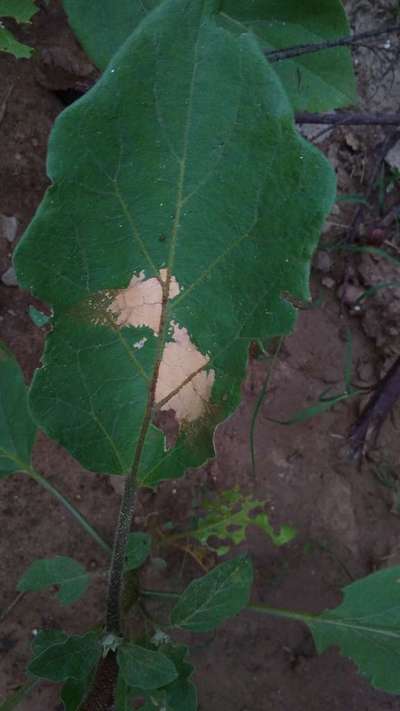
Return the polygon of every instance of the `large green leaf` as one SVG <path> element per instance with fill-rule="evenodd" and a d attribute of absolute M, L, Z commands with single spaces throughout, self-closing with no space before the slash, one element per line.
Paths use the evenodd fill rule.
<path fill-rule="evenodd" d="M 213 629 L 226 620 L 240 612 L 248 604 L 253 578 L 253 571 L 251 562 L 248 558 L 241 556 L 217 566 L 208 574 L 191 582 L 179 599 L 171 614 L 171 621 L 174 626 L 198 632 L 205 631 Z"/>
<path fill-rule="evenodd" d="M 29 591 L 39 591 L 53 585 L 59 585 L 59 590 L 57 596 L 61 603 L 65 605 L 73 603 L 83 595 L 86 590 L 89 583 L 89 576 L 83 566 L 76 561 L 68 557 L 62 556 L 57 556 L 52 559 L 43 559 L 34 561 L 20 579 L 18 583 L 17 589 L 24 592 Z"/>
<path fill-rule="evenodd" d="M 126 643 L 119 647 L 117 655 L 118 665 L 123 678 L 128 686 L 146 690 L 151 689 L 156 689 L 161 686 L 168 684 L 176 679 L 178 675 L 174 664 L 167 656 L 158 651 L 154 651 L 143 647 L 133 643 Z"/>
<path fill-rule="evenodd" d="M 289 332 L 295 321 L 295 309 L 280 296 L 283 291 L 307 299 L 310 261 L 322 221 L 335 196 L 334 175 L 323 156 L 296 134 L 290 106 L 278 80 L 250 35 L 235 36 L 217 25 L 205 12 L 201 0 L 170 0 L 148 16 L 122 48 L 95 87 L 59 117 L 50 141 L 48 171 L 53 183 L 15 255 L 19 282 L 52 305 L 54 330 L 47 338 L 43 367 L 35 374 L 30 401 L 36 420 L 88 468 L 101 472 L 126 473 L 134 462 L 136 448 L 143 449 L 139 477 L 147 485 L 181 475 L 188 466 L 197 466 L 213 453 L 212 437 L 216 424 L 230 414 L 238 403 L 250 339 Z M 154 405 L 173 410 L 181 430 L 175 448 L 166 451 L 162 432 L 148 422 Z"/>
<path fill-rule="evenodd" d="M 21 370 L 13 355 L 4 344 L 0 342 L 0 477 L 18 471 L 29 469 L 31 460 L 31 453 L 36 433 L 36 428 L 29 413 L 27 399 L 27 393 Z"/>
<path fill-rule="evenodd" d="M 98 634 L 94 631 L 81 636 L 75 635 L 49 645 L 39 653 L 34 656 L 28 668 L 29 672 L 35 676 L 57 682 L 71 679 L 80 682 L 86 680 L 100 659 L 102 650 Z"/>
<path fill-rule="evenodd" d="M 318 652 L 322 652 L 332 645 L 339 646 L 342 653 L 354 660 L 362 674 L 366 676 L 373 686 L 391 693 L 400 694 L 399 656 L 400 652 L 400 565 L 373 574 L 344 588 L 344 600 L 337 608 L 327 611 L 316 617 L 315 622 L 307 620 L 317 646 Z"/>
<path fill-rule="evenodd" d="M 349 26 L 340 0 L 281 0 L 241 0 L 222 0 L 219 4 L 221 21 L 233 32 L 253 31 L 265 51 L 300 45 L 318 43 L 350 34 Z M 355 82 L 349 49 L 339 48 L 301 56 L 274 64 L 274 69 L 279 76 L 293 104 L 296 109 L 313 111 L 334 109 L 354 102 L 356 98 Z M 85 0 L 63 0 L 70 23 L 89 55 L 101 70 L 105 68 L 117 50 L 149 12 L 159 4 L 161 0 L 121 0 L 116 11 L 114 0 L 95 0 L 89 3 Z"/>

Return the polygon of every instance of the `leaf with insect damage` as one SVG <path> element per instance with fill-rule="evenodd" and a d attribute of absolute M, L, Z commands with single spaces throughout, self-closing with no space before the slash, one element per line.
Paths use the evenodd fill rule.
<path fill-rule="evenodd" d="M 134 466 L 141 483 L 149 485 L 177 476 L 213 455 L 213 431 L 238 405 L 250 340 L 289 332 L 295 322 L 295 309 L 281 295 L 284 290 L 307 299 L 310 260 L 322 222 L 335 197 L 334 174 L 321 154 L 297 135 L 288 99 L 252 35 L 236 35 L 218 25 L 210 6 L 198 0 L 168 0 L 147 17 L 115 56 L 96 86 L 58 118 L 50 140 L 48 168 L 52 184 L 16 253 L 16 267 L 20 283 L 53 307 L 53 329 L 47 338 L 42 368 L 36 372 L 31 391 L 30 405 L 39 424 L 91 470 L 124 475 Z M 162 411 L 171 411 L 178 433 L 175 446 L 167 449 L 162 433 L 153 420 Z"/>

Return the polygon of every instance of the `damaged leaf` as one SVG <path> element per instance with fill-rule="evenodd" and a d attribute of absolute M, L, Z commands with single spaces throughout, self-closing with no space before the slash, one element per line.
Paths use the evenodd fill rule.
<path fill-rule="evenodd" d="M 228 540 L 231 545 L 237 545 L 245 540 L 248 525 L 255 525 L 265 532 L 271 539 L 275 545 L 282 545 L 289 542 L 296 534 L 293 528 L 284 525 L 279 532 L 275 533 L 268 519 L 267 514 L 263 512 L 253 515 L 257 509 L 264 506 L 264 502 L 254 499 L 250 496 L 244 496 L 237 488 L 221 492 L 216 499 L 205 501 L 201 506 L 207 515 L 197 520 L 197 527 L 176 536 L 171 536 L 174 540 L 182 535 L 198 540 L 204 546 L 213 550 L 219 555 L 223 555 L 229 550 L 229 546 L 214 545 L 209 539 L 214 538 L 224 541 Z"/>
<path fill-rule="evenodd" d="M 47 336 L 42 368 L 37 371 L 32 384 L 30 403 L 35 417 L 45 431 L 61 443 L 90 470 L 124 475 L 131 469 L 136 452 L 140 452 L 139 481 L 150 486 L 163 479 L 174 478 L 213 455 L 213 430 L 238 404 L 250 340 L 286 333 L 294 326 L 295 308 L 280 296 L 284 291 L 306 300 L 310 260 L 323 220 L 335 197 L 334 175 L 324 157 L 296 133 L 291 107 L 279 81 L 250 34 L 238 36 L 219 26 L 200 0 L 167 0 L 137 28 L 108 66 L 98 83 L 58 118 L 50 140 L 48 168 L 52 185 L 17 250 L 15 261 L 20 283 L 50 305 L 54 314 L 52 332 Z M 174 448 L 167 450 L 162 432 L 150 421 L 159 409 L 171 410 L 180 431 Z"/>

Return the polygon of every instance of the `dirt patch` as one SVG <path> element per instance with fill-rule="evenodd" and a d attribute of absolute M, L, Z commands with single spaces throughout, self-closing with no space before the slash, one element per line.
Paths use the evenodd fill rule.
<path fill-rule="evenodd" d="M 250 552 L 257 573 L 252 600 L 315 613 L 340 602 L 340 589 L 351 580 L 399 560 L 400 520 L 397 512 L 396 465 L 400 451 L 397 429 L 389 419 L 385 425 L 377 452 L 361 469 L 347 457 L 346 437 L 361 405 L 357 400 L 344 401 L 328 413 L 291 427 L 270 421 L 287 419 L 298 410 L 316 402 L 324 390 L 343 391 L 344 355 L 348 329 L 352 334 L 355 384 L 372 384 L 385 365 L 386 358 L 397 353 L 398 329 L 398 291 L 380 291 L 360 312 L 353 308 L 360 291 L 343 307 L 337 296 L 345 270 L 343 253 L 322 251 L 316 257 L 312 288 L 317 307 L 302 311 L 294 334 L 287 339 L 281 349 L 268 390 L 259 412 L 255 430 L 256 473 L 254 478 L 250 452 L 250 427 L 254 408 L 269 371 L 270 361 L 253 359 L 243 389 L 243 400 L 236 414 L 216 431 L 217 458 L 204 468 L 160 487 L 157 493 L 142 492 L 135 522 L 138 527 L 153 529 L 169 519 L 178 527 L 188 525 L 201 499 L 233 486 L 264 501 L 275 527 L 288 523 L 298 530 L 294 542 L 277 549 L 258 529 L 250 528 L 247 543 L 240 547 Z M 213 711 L 294 711 L 298 709 L 364 711 L 400 710 L 400 700 L 372 689 L 334 649 L 317 657 L 310 635 L 301 624 L 245 614 L 220 627 L 214 636 L 189 635 L 202 709 Z M 106 558 L 59 505 L 26 476 L 18 475 L 1 481 L 2 565 L 0 574 L 3 610 L 15 599 L 17 579 L 34 558 L 56 555 L 72 555 L 97 574 L 87 597 L 64 610 L 52 594 L 27 594 L 9 613 L 0 628 L 0 692 L 2 697 L 23 682 L 32 637 L 38 628 L 61 627 L 72 633 L 99 622 L 103 614 Z M 0 213 L 18 219 L 18 235 L 29 222 L 46 188 L 45 158 L 48 133 L 63 104 L 53 90 L 92 79 L 91 70 L 77 47 L 59 7 L 52 3 L 47 11 L 38 14 L 25 38 L 40 50 L 35 60 L 21 62 L 0 54 L 4 96 L 9 92 L 1 131 L 0 160 L 3 176 L 0 188 Z M 86 473 L 61 447 L 41 436 L 34 451 L 36 464 L 82 510 L 109 542 L 112 538 L 120 498 L 107 477 Z M 39 363 L 44 335 L 30 320 L 27 307 L 40 304 L 16 286 L 0 285 L 2 337 L 14 351 L 29 381 Z M 320 144 L 337 166 L 340 193 L 362 192 L 378 130 L 339 130 Z M 144 573 L 152 586 L 185 585 L 191 575 L 201 572 L 194 561 L 180 550 L 160 548 Z M 396 265 L 363 255 L 354 265 L 353 288 L 364 290 L 379 281 L 398 278 Z M 42 683 L 20 707 L 24 711 L 59 710 L 56 688 Z M 351 219 L 353 206 L 344 204 L 333 212 L 324 240 L 337 238 Z M 0 274 L 9 270 L 13 242 L 0 238 Z M 38 72 L 42 49 L 46 60 Z M 395 231 L 387 235 L 394 245 Z M 354 18 L 361 23 L 358 7 Z"/>

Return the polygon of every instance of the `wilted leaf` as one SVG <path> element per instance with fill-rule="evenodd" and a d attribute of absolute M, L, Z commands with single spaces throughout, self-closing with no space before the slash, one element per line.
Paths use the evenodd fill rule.
<path fill-rule="evenodd" d="M 219 3 L 220 21 L 231 31 L 238 33 L 253 31 L 263 50 L 272 50 L 307 44 L 313 44 L 349 35 L 350 29 L 340 0 L 283 0 L 272 3 L 261 0 L 224 0 Z M 355 82 L 350 51 L 346 48 L 337 48 L 298 57 L 274 64 L 274 68 L 282 82 L 294 107 L 298 110 L 320 111 L 334 109 L 354 102 L 356 98 Z M 137 27 L 142 19 L 159 4 L 161 0 L 150 0 L 144 3 L 139 0 L 121 0 L 116 13 L 114 0 L 63 0 L 71 25 L 89 55 L 100 69 L 105 69 L 115 52 Z"/>
<path fill-rule="evenodd" d="M 27 399 L 27 393 L 21 370 L 13 355 L 4 344 L 0 342 L 0 477 L 14 472 L 29 469 L 31 458 L 31 452 L 36 433 L 36 428 L 29 413 Z"/>
<path fill-rule="evenodd" d="M 40 10 L 32 0 L 0 0 L 0 17 L 9 17 L 14 19 L 20 23 L 25 23 L 30 21 L 34 14 L 35 14 Z"/>
<path fill-rule="evenodd" d="M 127 685 L 133 687 L 140 689 L 156 689 L 173 681 L 177 676 L 177 672 L 174 664 L 168 657 L 158 651 L 154 651 L 132 643 L 126 643 L 118 648 L 117 658 L 120 671 Z"/>
<path fill-rule="evenodd" d="M 89 576 L 83 566 L 71 558 L 62 556 L 58 556 L 52 559 L 35 560 L 20 579 L 18 583 L 17 589 L 22 592 L 31 591 L 39 591 L 53 585 L 58 585 L 60 589 L 57 596 L 61 603 L 65 605 L 73 603 L 85 593 L 89 583 Z"/>
<path fill-rule="evenodd" d="M 400 565 L 370 575 L 344 588 L 344 599 L 342 604 L 315 617 L 315 621 L 307 619 L 307 623 L 311 630 L 319 653 L 333 645 L 338 646 L 343 655 L 350 657 L 356 664 L 362 674 L 366 676 L 372 685 L 391 693 L 400 693 L 400 681 L 398 660 L 400 645 Z"/>
<path fill-rule="evenodd" d="M 334 175 L 323 157 L 297 135 L 286 96 L 251 35 L 237 37 L 216 25 L 199 0 L 166 0 L 129 38 L 95 87 L 59 117 L 50 141 L 48 166 L 53 183 L 17 251 L 16 262 L 19 281 L 54 308 L 54 329 L 47 339 L 43 367 L 35 374 L 30 404 L 40 425 L 91 470 L 124 474 L 131 469 L 137 445 L 142 453 L 139 480 L 148 485 L 179 475 L 213 455 L 212 435 L 217 423 L 229 415 L 238 403 L 250 339 L 288 332 L 295 321 L 295 309 L 279 296 L 283 290 L 307 299 L 309 262 L 325 214 L 334 199 Z M 148 392 L 161 410 L 173 409 L 180 429 L 176 447 L 166 452 L 162 432 L 149 423 Z"/>
<path fill-rule="evenodd" d="M 251 516 L 252 512 L 259 508 L 264 506 L 264 502 L 252 499 L 250 495 L 246 496 L 241 494 L 238 488 L 222 491 L 217 498 L 203 502 L 200 507 L 207 513 L 204 517 L 198 519 L 197 527 L 183 534 L 197 540 L 203 545 L 220 553 L 220 547 L 209 542 L 210 538 L 214 537 L 223 540 L 228 539 L 236 546 L 245 540 L 248 525 L 254 525 L 260 527 L 272 540 L 277 545 L 282 545 L 292 540 L 295 535 L 295 530 L 288 526 L 283 526 L 278 534 L 274 532 L 266 513 L 261 513 L 256 516 Z M 228 548 L 222 552 L 227 553 Z"/>
<path fill-rule="evenodd" d="M 126 552 L 126 556 L 125 571 L 134 570 L 140 567 L 145 561 L 150 553 L 151 545 L 151 537 L 149 534 L 142 532 L 135 532 L 129 534 Z"/>
<path fill-rule="evenodd" d="M 179 599 L 171 614 L 171 621 L 174 626 L 199 632 L 213 629 L 226 620 L 240 612 L 248 604 L 253 578 L 253 571 L 251 562 L 248 558 L 240 556 L 217 566 L 209 573 L 203 577 L 192 581 Z"/>
<path fill-rule="evenodd" d="M 69 680 L 85 681 L 91 672 L 97 664 L 101 656 L 102 647 L 99 641 L 99 635 L 95 632 L 90 632 L 85 635 L 68 637 L 64 640 L 50 645 L 39 654 L 33 658 L 28 667 L 28 671 L 35 676 L 57 682 Z"/>

